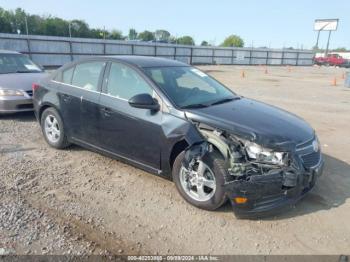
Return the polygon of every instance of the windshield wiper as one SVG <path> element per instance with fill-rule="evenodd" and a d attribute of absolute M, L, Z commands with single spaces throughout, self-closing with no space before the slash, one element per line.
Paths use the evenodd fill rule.
<path fill-rule="evenodd" d="M 241 98 L 238 96 L 234 97 L 225 98 L 215 101 L 209 104 L 211 105 L 215 105 L 228 102 L 236 100 L 238 100 Z"/>
<path fill-rule="evenodd" d="M 200 103 L 196 104 L 192 104 L 180 107 L 183 109 L 187 109 L 198 108 L 202 108 L 210 106 L 207 104 L 203 104 Z"/>

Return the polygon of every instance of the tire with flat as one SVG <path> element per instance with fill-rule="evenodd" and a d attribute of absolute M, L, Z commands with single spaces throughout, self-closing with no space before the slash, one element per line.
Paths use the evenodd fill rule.
<path fill-rule="evenodd" d="M 200 199 L 196 196 L 195 192 L 191 192 L 184 182 L 183 175 L 183 168 L 184 170 L 183 162 L 185 155 L 185 151 L 182 151 L 177 157 L 174 162 L 172 172 L 172 177 L 177 189 L 180 194 L 186 201 L 195 206 L 202 209 L 209 210 L 213 210 L 217 209 L 223 205 L 227 201 L 227 197 L 224 188 L 226 172 L 225 163 L 223 157 L 218 152 L 214 151 L 206 155 L 202 159 L 203 163 L 210 172 L 212 178 L 210 183 L 215 186 L 215 191 L 208 194 L 206 198 Z"/>
<path fill-rule="evenodd" d="M 63 122 L 61 117 L 57 110 L 54 108 L 50 107 L 50 108 L 45 109 L 41 116 L 40 122 L 42 131 L 45 139 L 48 144 L 53 147 L 58 149 L 62 149 L 67 147 L 71 144 L 68 141 L 64 128 Z"/>

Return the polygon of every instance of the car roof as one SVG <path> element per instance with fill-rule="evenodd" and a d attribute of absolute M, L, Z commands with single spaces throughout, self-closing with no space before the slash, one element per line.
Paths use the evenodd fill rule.
<path fill-rule="evenodd" d="M 130 56 L 124 55 L 119 55 L 115 56 L 106 56 L 106 57 L 115 59 L 125 63 L 133 65 L 141 68 L 156 67 L 170 67 L 189 66 L 188 64 L 175 60 L 156 57 L 146 56 L 136 56 L 128 55 Z"/>
<path fill-rule="evenodd" d="M 20 53 L 15 51 L 7 50 L 0 49 L 0 54 L 22 54 Z"/>

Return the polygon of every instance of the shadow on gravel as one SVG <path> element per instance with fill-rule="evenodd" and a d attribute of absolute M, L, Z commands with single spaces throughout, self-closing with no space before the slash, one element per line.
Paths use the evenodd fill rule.
<path fill-rule="evenodd" d="M 25 122 L 29 122 L 36 121 L 36 120 L 35 116 L 33 112 L 19 112 L 21 113 L 5 114 L 0 114 L 0 121 L 12 121 Z"/>
<path fill-rule="evenodd" d="M 314 188 L 301 200 L 297 204 L 291 208 L 278 211 L 276 214 L 269 217 L 261 218 L 264 220 L 280 220 L 287 219 L 325 210 L 329 210 L 333 208 L 336 208 L 344 204 L 350 197 L 350 165 L 345 162 L 328 155 L 324 155 L 325 159 L 325 167 L 323 175 L 318 180 Z M 228 203 L 216 210 L 220 212 L 233 212 L 230 204 Z"/>
<path fill-rule="evenodd" d="M 89 150 L 82 147 L 78 145 L 72 144 L 65 150 L 67 150 L 76 152 L 83 151 L 88 151 L 86 150 L 90 151 Z M 92 152 L 91 150 L 90 152 Z"/>
<path fill-rule="evenodd" d="M 30 148 L 23 148 L 22 145 L 3 144 L 2 144 L 0 144 L 0 154 L 11 153 L 15 153 L 27 151 L 31 151 L 37 149 L 32 147 Z"/>

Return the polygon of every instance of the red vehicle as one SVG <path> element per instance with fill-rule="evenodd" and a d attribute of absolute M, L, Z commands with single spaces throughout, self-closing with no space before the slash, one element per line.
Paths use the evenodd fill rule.
<path fill-rule="evenodd" d="M 338 66 L 343 67 L 341 66 L 347 67 L 349 64 L 349 60 L 345 59 L 339 55 L 337 54 L 329 54 L 325 57 L 316 57 L 314 60 L 315 64 L 320 65 L 334 66 Z"/>

